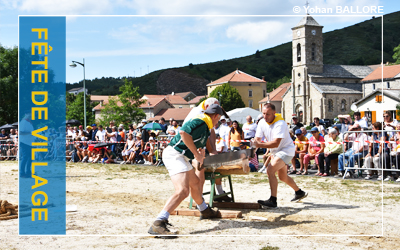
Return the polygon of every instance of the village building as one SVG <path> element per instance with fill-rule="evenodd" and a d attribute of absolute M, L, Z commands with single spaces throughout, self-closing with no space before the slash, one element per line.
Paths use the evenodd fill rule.
<path fill-rule="evenodd" d="M 68 90 L 68 94 L 69 93 L 76 95 L 79 93 L 84 92 L 84 88 L 82 87 L 78 87 L 80 88 L 75 88 Z M 86 91 L 86 95 L 88 95 L 88 89 L 85 88 Z"/>
<path fill-rule="evenodd" d="M 291 85 L 283 96 L 282 107 L 282 115 L 286 122 L 290 122 L 292 115 L 297 114 L 301 123 L 310 124 L 315 116 L 324 119 L 332 119 L 338 115 L 349 113 L 351 105 L 359 100 L 363 98 L 363 93 L 361 80 L 368 76 L 373 70 L 367 66 L 343 65 L 323 65 L 323 36 L 322 32 L 323 26 L 319 25 L 312 16 L 306 15 L 292 30 L 292 60 L 293 64 L 292 73 L 292 81 Z"/>
<path fill-rule="evenodd" d="M 181 96 L 185 101 L 189 102 L 195 98 L 196 98 L 196 96 L 193 92 L 189 91 L 191 92 L 187 92 L 175 93 L 175 95 Z"/>
<path fill-rule="evenodd" d="M 268 92 L 266 97 L 260 101 L 259 102 L 259 111 L 262 112 L 262 110 L 263 106 L 267 103 L 270 103 L 274 105 L 278 113 L 282 113 L 282 106 L 283 96 L 290 87 L 291 85 L 291 83 L 283 83 L 277 88 L 272 91 L 272 92 L 269 93 Z"/>
<path fill-rule="evenodd" d="M 207 85 L 207 96 L 210 96 L 210 93 L 216 88 L 226 83 L 233 87 L 237 89 L 246 107 L 252 108 L 254 109 L 258 109 L 258 102 L 263 99 L 266 95 L 266 81 L 250 75 L 244 72 L 237 69 L 231 73 L 218 79 L 208 84 Z"/>

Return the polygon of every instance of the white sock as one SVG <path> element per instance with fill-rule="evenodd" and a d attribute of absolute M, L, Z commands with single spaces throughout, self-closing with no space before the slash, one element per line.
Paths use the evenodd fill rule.
<path fill-rule="evenodd" d="M 157 220 L 168 220 L 170 214 L 168 214 L 170 213 L 164 210 L 162 210 L 156 219 Z"/>
<path fill-rule="evenodd" d="M 220 195 L 224 193 L 224 191 L 222 187 L 222 185 L 216 185 L 216 191 L 217 195 Z"/>
<path fill-rule="evenodd" d="M 200 212 L 201 211 L 205 211 L 203 210 L 207 209 L 208 205 L 206 204 L 204 200 L 203 200 L 202 204 L 198 205 L 197 206 Z"/>

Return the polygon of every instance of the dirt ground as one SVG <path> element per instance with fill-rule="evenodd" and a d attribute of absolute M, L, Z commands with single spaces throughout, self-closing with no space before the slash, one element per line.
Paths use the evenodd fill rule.
<path fill-rule="evenodd" d="M 291 203 L 294 193 L 286 184 L 280 182 L 278 190 L 278 209 L 241 210 L 244 218 L 234 219 L 219 219 L 199 221 L 198 217 L 182 216 L 171 216 L 169 220 L 182 237 L 171 240 L 156 239 L 148 236 L 147 230 L 173 191 L 173 186 L 164 167 L 67 163 L 67 205 L 77 205 L 77 212 L 67 213 L 67 236 L 18 236 L 18 219 L 0 221 L 0 249 L 130 249 L 135 248 L 156 249 L 205 249 L 216 248 L 276 250 L 275 249 L 398 249 L 400 241 L 399 237 L 400 227 L 400 183 L 384 183 L 383 211 L 382 215 L 382 183 L 360 180 L 347 180 L 306 176 L 294 177 L 297 184 L 310 194 L 302 203 Z M 236 202 L 255 202 L 259 199 L 267 199 L 270 195 L 268 181 L 265 174 L 251 173 L 247 175 L 233 175 L 233 185 Z M 0 199 L 18 205 L 18 165 L 14 162 L 0 162 Z M 186 208 L 189 200 L 187 199 L 180 205 Z M 227 181 L 223 189 L 230 189 Z M 210 189 L 208 182 L 204 190 Z M 258 220 L 254 218 L 262 216 L 263 220 Z"/>

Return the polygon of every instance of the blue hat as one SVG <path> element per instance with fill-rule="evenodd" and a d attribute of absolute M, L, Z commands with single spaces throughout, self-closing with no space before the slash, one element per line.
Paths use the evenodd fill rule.
<path fill-rule="evenodd" d="M 318 132 L 319 131 L 317 127 L 313 127 L 311 130 L 311 132 L 317 131 Z"/>
<path fill-rule="evenodd" d="M 297 129 L 296 131 L 295 129 L 295 134 L 297 135 L 302 134 L 302 133 L 301 129 Z"/>
<path fill-rule="evenodd" d="M 90 125 L 93 127 L 94 126 L 98 126 L 95 124 Z"/>

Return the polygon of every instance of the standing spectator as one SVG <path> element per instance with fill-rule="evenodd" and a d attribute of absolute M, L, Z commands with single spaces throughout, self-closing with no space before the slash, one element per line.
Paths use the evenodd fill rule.
<path fill-rule="evenodd" d="M 354 168 L 354 162 L 359 160 L 367 154 L 368 146 L 367 139 L 368 139 L 366 134 L 361 132 L 361 128 L 359 124 L 355 124 L 349 128 L 349 131 L 353 131 L 353 133 L 346 133 L 343 140 L 348 140 L 353 141 L 352 147 L 342 154 L 339 155 L 338 159 L 338 163 L 339 177 L 343 176 L 345 171 L 344 166 L 348 160 L 349 162 L 348 168 Z M 351 169 L 346 175 L 345 178 L 349 178 L 353 174 Z"/>
<path fill-rule="evenodd" d="M 79 131 L 78 129 L 79 133 L 79 136 L 84 137 L 86 137 L 86 133 L 83 129 L 83 125 L 79 125 Z"/>
<path fill-rule="evenodd" d="M 145 123 L 147 122 L 146 120 L 142 120 L 142 124 L 139 125 L 143 125 L 140 127 L 141 131 L 141 136 L 142 134 L 141 142 L 142 140 L 141 147 L 141 152 L 145 151 L 144 150 L 144 148 L 146 144 L 149 140 L 150 136 L 149 131 L 148 131 L 145 129 L 143 129 L 143 126 L 147 124 Z"/>
<path fill-rule="evenodd" d="M 172 123 L 172 127 L 171 125 L 167 131 L 168 134 L 171 134 L 171 131 L 175 131 L 174 132 L 173 134 L 177 135 L 178 134 L 181 127 L 178 124 L 176 120 L 173 120 Z"/>
<path fill-rule="evenodd" d="M 125 137 L 126 139 L 125 131 L 124 133 L 123 127 L 119 127 L 118 130 L 118 131 L 119 142 L 125 142 Z"/>
<path fill-rule="evenodd" d="M 392 115 L 390 111 L 385 111 L 383 117 L 384 118 L 383 129 L 387 131 L 395 130 L 396 129 L 396 125 L 398 124 L 397 120 L 393 120 L 393 119 Z M 393 137 L 395 134 L 395 132 L 388 132 L 390 137 Z"/>
<path fill-rule="evenodd" d="M 112 143 L 117 143 L 117 135 L 118 135 L 117 131 L 117 127 L 115 126 L 111 127 L 112 131 L 111 133 L 106 132 L 106 139 L 110 141 Z M 111 145 L 111 151 L 114 152 L 115 152 L 115 144 Z"/>
<path fill-rule="evenodd" d="M 122 131 L 125 133 L 126 133 L 126 129 L 125 131 L 124 126 L 123 124 L 120 124 L 118 128 L 118 132 L 120 127 L 121 129 L 122 127 Z"/>
<path fill-rule="evenodd" d="M 323 169 L 324 164 L 323 162 L 319 162 L 318 159 L 319 154 L 324 153 L 325 144 L 323 143 L 325 142 L 324 138 L 320 133 L 317 127 L 313 127 L 311 130 L 312 136 L 309 140 L 310 144 L 309 145 L 308 153 L 304 158 L 304 165 L 306 169 L 311 159 L 314 159 L 318 167 L 318 172 L 314 175 L 320 176 L 324 174 L 322 173 L 321 172 L 321 165 Z"/>
<path fill-rule="evenodd" d="M 220 120 L 221 124 L 219 128 L 219 132 L 221 139 L 225 141 L 225 142 L 229 149 L 229 137 L 230 129 L 227 124 L 225 116 L 221 116 Z"/>
<path fill-rule="evenodd" d="M 91 126 L 87 126 L 86 129 L 86 137 L 85 135 L 86 141 L 87 141 L 91 140 L 93 131 L 92 132 L 92 128 Z"/>
<path fill-rule="evenodd" d="M 235 121 L 237 120 L 233 121 L 231 131 L 230 129 L 229 137 L 228 141 L 230 142 L 231 150 L 240 150 L 240 141 L 238 142 L 234 141 L 237 140 L 243 140 L 244 138 L 244 134 L 237 121 Z"/>
<path fill-rule="evenodd" d="M 110 121 L 109 126 L 105 128 L 107 129 L 105 129 L 107 133 L 111 133 L 112 132 L 112 128 L 116 125 L 114 125 L 114 121 Z"/>
<path fill-rule="evenodd" d="M 367 122 L 363 119 L 361 119 L 361 113 L 357 111 L 358 112 L 354 112 L 354 124 L 356 124 L 360 125 L 361 129 L 367 129 L 368 127 L 368 126 Z"/>
<path fill-rule="evenodd" d="M 252 121 L 252 117 L 250 115 L 246 117 L 246 121 L 248 121 L 244 124 L 243 125 L 242 129 L 244 133 L 244 139 L 247 140 L 253 139 L 255 136 L 255 135 L 257 128 L 257 124 Z"/>
<path fill-rule="evenodd" d="M 298 118 L 296 114 L 293 114 L 292 117 L 292 122 L 291 129 L 293 132 L 294 134 L 296 130 L 299 129 L 304 126 L 302 123 L 300 123 Z"/>
<path fill-rule="evenodd" d="M 92 124 L 92 135 L 91 140 L 93 141 L 97 141 L 96 137 L 98 130 L 96 124 Z"/>
<path fill-rule="evenodd" d="M 324 126 L 320 124 L 320 119 L 317 117 L 315 117 L 314 120 L 315 127 L 317 127 L 320 134 L 321 133 L 324 137 L 326 134 L 326 132 Z"/>
<path fill-rule="evenodd" d="M 103 126 L 101 125 L 99 125 L 99 129 L 96 134 L 96 140 L 99 141 L 105 141 L 106 139 L 106 132 L 107 131 L 103 130 Z"/>
<path fill-rule="evenodd" d="M 400 124 L 397 124 L 396 129 L 397 130 L 398 130 L 395 135 L 389 139 L 396 142 L 394 145 L 395 145 L 391 153 L 391 155 L 392 161 L 396 168 L 396 169 L 400 169 L 399 167 L 400 165 Z M 396 182 L 400 182 L 400 175 L 396 181 Z"/>
<path fill-rule="evenodd" d="M 68 124 L 67 127 L 67 132 L 66 136 L 70 139 L 72 139 L 74 135 L 73 129 L 72 128 L 70 124 Z"/>
<path fill-rule="evenodd" d="M 379 121 L 372 124 L 374 132 L 372 133 L 371 140 L 373 141 L 369 146 L 368 153 L 365 157 L 364 162 L 364 168 L 373 168 L 372 163 L 377 168 L 382 168 L 381 163 L 383 158 L 386 168 L 391 168 L 390 159 L 387 148 L 387 144 L 375 143 L 375 141 L 388 141 L 387 133 L 380 132 L 382 129 L 382 125 Z M 372 179 L 372 171 L 368 169 L 368 173 L 365 179 L 367 180 Z M 379 180 L 386 179 L 386 174 L 381 174 L 378 178 Z M 391 179 L 390 173 L 388 180 Z"/>
<path fill-rule="evenodd" d="M 0 140 L 5 140 L 9 139 L 9 135 L 6 133 L 5 129 L 1 129 L 0 138 Z"/>
<path fill-rule="evenodd" d="M 167 123 L 166 125 L 165 120 L 162 116 L 159 123 L 161 125 L 162 129 L 162 130 L 165 134 L 167 130 Z"/>
<path fill-rule="evenodd" d="M 307 137 L 304 136 L 302 130 L 298 128 L 295 132 L 296 137 L 295 142 L 295 155 L 292 160 L 293 171 L 288 174 L 290 174 L 303 175 L 307 175 L 308 171 L 307 166 L 305 168 L 304 165 L 304 158 L 308 151 L 308 141 Z M 299 159 L 300 167 L 300 171 L 296 172 L 296 159 Z M 303 173 L 303 169 L 304 167 L 304 172 Z"/>
<path fill-rule="evenodd" d="M 343 153 L 342 147 L 343 146 L 339 143 L 343 141 L 341 139 L 338 135 L 338 131 L 334 128 L 330 128 L 328 132 L 329 136 L 326 139 L 327 145 L 325 148 L 324 154 L 320 154 L 318 161 L 323 163 L 320 165 L 323 167 L 321 169 L 324 177 L 330 175 L 330 171 L 331 161 L 337 159 L 338 159 L 339 154 Z M 323 165 L 324 159 L 325 161 L 325 170 L 323 166 Z"/>

